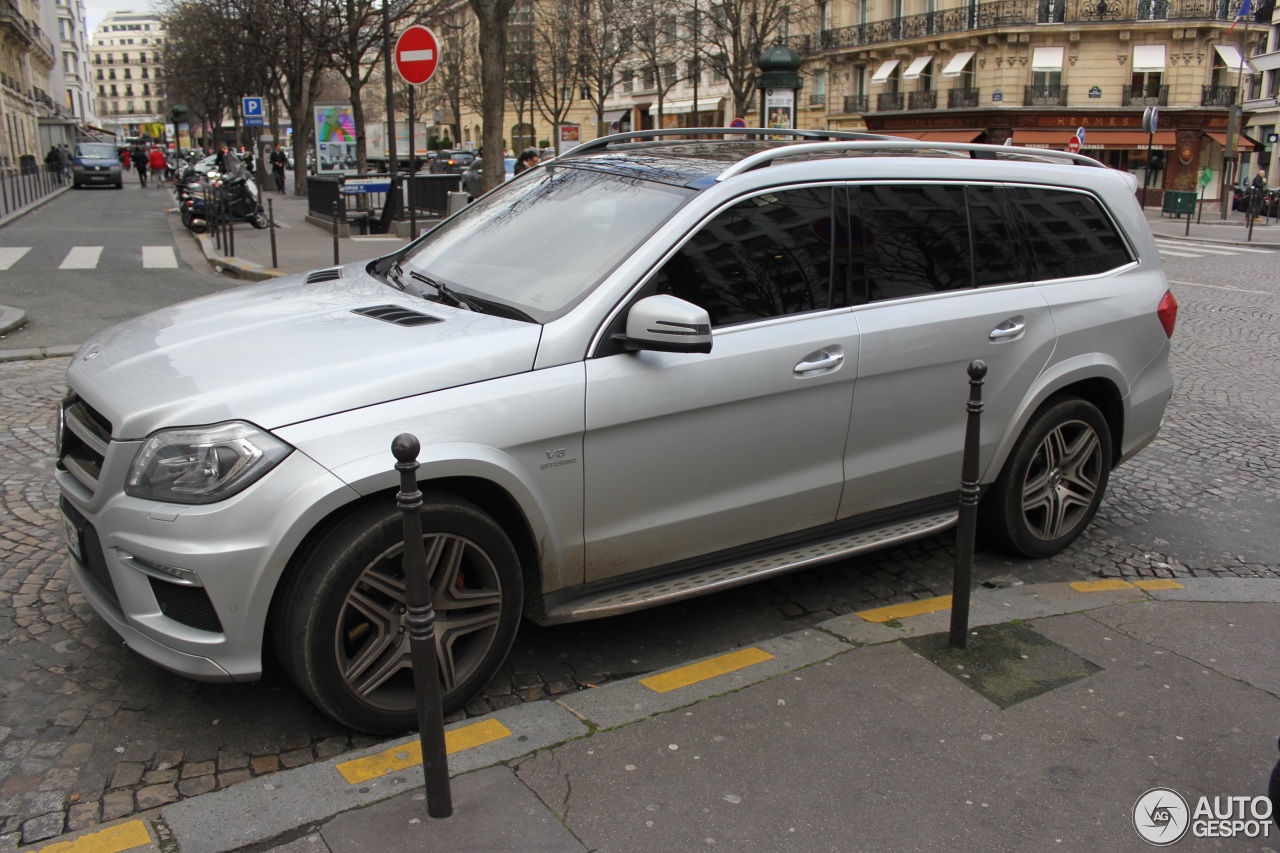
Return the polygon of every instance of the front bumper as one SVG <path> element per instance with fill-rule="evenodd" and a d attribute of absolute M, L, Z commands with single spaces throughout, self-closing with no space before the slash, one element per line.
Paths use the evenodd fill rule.
<path fill-rule="evenodd" d="M 92 491 L 63 467 L 56 471 L 71 549 L 71 571 L 92 606 L 135 652 L 176 673 L 205 681 L 249 681 L 261 676 L 263 640 L 271 597 L 290 556 L 320 516 L 354 496 L 346 486 L 304 454 L 295 451 L 258 482 L 229 500 L 202 506 L 162 504 L 123 495 L 124 478 L 139 444 L 123 442 L 110 444 L 96 490 Z"/>

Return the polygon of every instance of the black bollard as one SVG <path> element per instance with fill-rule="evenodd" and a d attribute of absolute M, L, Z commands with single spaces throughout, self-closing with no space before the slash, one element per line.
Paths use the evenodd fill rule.
<path fill-rule="evenodd" d="M 338 222 L 339 202 L 334 200 L 332 207 L 333 228 L 332 232 L 333 238 L 333 264 L 339 265 L 339 226 Z"/>
<path fill-rule="evenodd" d="M 224 206 L 226 214 L 228 249 L 228 257 L 235 257 L 234 229 L 234 218 L 232 208 L 232 201 L 228 193 L 224 201 Z"/>
<path fill-rule="evenodd" d="M 267 203 L 268 224 L 272 259 L 272 268 L 278 268 L 277 246 L 275 230 L 276 226 L 274 221 L 272 200 L 268 198 Z"/>
<path fill-rule="evenodd" d="M 392 450 L 401 482 L 396 504 L 403 517 L 406 628 L 409 638 L 416 697 L 428 814 L 431 818 L 446 818 L 453 814 L 443 717 L 431 587 L 427 571 L 421 519 L 422 494 L 417 485 L 415 473 L 418 467 L 419 440 L 411 434 L 402 433 L 392 441 Z"/>
<path fill-rule="evenodd" d="M 968 412 L 963 451 L 957 535 L 957 551 L 953 582 L 949 647 L 959 649 L 967 648 L 971 579 L 976 536 L 977 514 L 980 491 L 979 482 L 980 416 L 984 408 L 982 400 L 982 387 L 987 370 L 985 362 L 975 359 L 968 366 L 967 370 L 970 380 L 970 393 L 966 408 Z"/>

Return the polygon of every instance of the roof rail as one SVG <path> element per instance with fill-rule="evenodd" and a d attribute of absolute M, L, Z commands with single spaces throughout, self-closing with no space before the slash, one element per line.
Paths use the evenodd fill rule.
<path fill-rule="evenodd" d="M 755 153 L 731 165 L 717 176 L 718 182 L 767 164 L 778 158 L 815 153 L 886 150 L 890 151 L 911 150 L 941 150 L 967 152 L 974 156 L 995 159 L 999 157 L 1040 158 L 1062 160 L 1083 165 L 1107 168 L 1104 164 L 1084 155 L 1048 149 L 1029 149 L 1016 146 L 948 142 L 926 143 L 914 140 L 885 136 L 863 135 L 861 139 L 851 141 L 811 143 L 781 147 Z"/>
<path fill-rule="evenodd" d="M 767 137 L 773 139 L 784 137 L 813 140 L 837 140 L 862 141 L 894 139 L 890 136 L 861 132 L 822 130 L 796 130 L 772 128 L 738 128 L 694 127 L 645 130 L 626 132 L 604 136 L 579 145 L 561 154 L 557 159 L 578 155 L 606 148 L 612 144 L 659 138 L 696 137 L 711 135 L 734 135 L 754 137 Z"/>

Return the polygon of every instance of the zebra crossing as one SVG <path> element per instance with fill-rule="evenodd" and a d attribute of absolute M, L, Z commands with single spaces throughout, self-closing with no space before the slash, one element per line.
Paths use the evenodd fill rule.
<path fill-rule="evenodd" d="M 179 265 L 173 245 L 132 247 L 111 250 L 107 257 L 113 257 L 113 263 L 127 263 L 140 262 L 142 269 L 177 269 Z M 106 246 L 75 246 L 70 248 L 60 262 L 53 264 L 58 270 L 96 270 L 102 262 Z M 46 269 L 52 264 L 47 261 L 38 263 L 33 256 L 23 265 L 23 260 L 28 257 L 32 247 L 10 247 L 0 246 L 0 272 L 13 270 L 17 272 L 37 264 Z"/>
<path fill-rule="evenodd" d="M 1273 254 L 1276 250 L 1221 244 L 1210 244 L 1184 240 L 1156 237 L 1155 241 L 1162 257 L 1197 258 L 1247 255 L 1248 254 Z"/>

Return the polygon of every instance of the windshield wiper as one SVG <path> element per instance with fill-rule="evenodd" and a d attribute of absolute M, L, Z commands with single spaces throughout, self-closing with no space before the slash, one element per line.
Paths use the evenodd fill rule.
<path fill-rule="evenodd" d="M 440 297 L 457 307 L 477 312 L 484 313 L 479 305 L 470 299 L 456 292 L 442 282 L 435 280 L 416 271 L 410 270 L 408 275 L 413 279 L 435 288 Z"/>

